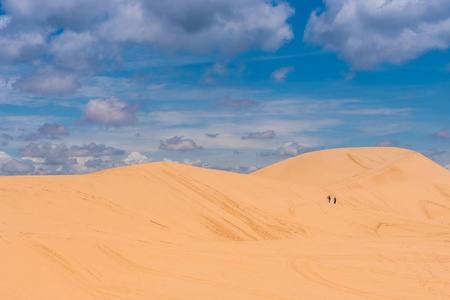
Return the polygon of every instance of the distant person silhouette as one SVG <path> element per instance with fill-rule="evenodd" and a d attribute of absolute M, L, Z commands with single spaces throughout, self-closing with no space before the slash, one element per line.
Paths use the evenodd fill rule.
<path fill-rule="evenodd" d="M 336 197 L 334 197 L 334 204 L 336 204 Z"/>
<path fill-rule="evenodd" d="M 329 204 L 331 200 L 331 196 L 329 194 L 327 197 L 328 199 Z"/>

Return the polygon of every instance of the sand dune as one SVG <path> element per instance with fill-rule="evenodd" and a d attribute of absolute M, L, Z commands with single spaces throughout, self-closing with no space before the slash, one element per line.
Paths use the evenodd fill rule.
<path fill-rule="evenodd" d="M 352 148 L 312 152 L 280 162 L 249 175 L 243 175 L 170 163 L 155 163 L 125 167 L 80 176 L 32 176 L 0 177 L 0 299 L 448 299 L 450 290 L 450 172 L 415 152 L 394 148 Z M 337 204 L 327 203 L 327 194 L 337 198 Z"/>

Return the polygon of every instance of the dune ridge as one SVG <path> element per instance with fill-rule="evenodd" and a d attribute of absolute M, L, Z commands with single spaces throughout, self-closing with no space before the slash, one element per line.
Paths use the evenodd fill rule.
<path fill-rule="evenodd" d="M 294 157 L 246 175 L 169 163 L 154 163 L 117 168 L 85 175 L 0 177 L 0 299 L 351 299 L 448 299 L 450 290 L 450 172 L 416 152 L 395 148 L 345 148 L 313 152 Z M 328 203 L 327 195 L 338 198 L 336 204 Z"/>

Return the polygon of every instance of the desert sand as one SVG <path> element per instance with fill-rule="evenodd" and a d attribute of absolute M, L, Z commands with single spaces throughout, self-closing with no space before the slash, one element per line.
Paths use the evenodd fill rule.
<path fill-rule="evenodd" d="M 244 175 L 171 163 L 153 163 L 112 169 L 92 174 L 71 176 L 22 176 L 0 177 L 0 299 L 450 299 L 450 172 L 416 152 L 395 148 L 348 148 L 310 152 L 275 164 L 248 175 Z M 328 203 L 327 195 L 337 198 L 337 203 Z"/>

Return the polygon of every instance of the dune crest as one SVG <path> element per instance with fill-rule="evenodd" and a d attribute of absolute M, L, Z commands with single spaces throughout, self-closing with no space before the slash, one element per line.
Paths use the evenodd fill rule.
<path fill-rule="evenodd" d="M 324 299 L 446 299 L 450 293 L 450 172 L 415 152 L 396 148 L 346 148 L 307 153 L 264 168 L 249 175 L 244 175 L 171 163 L 154 163 L 118 168 L 85 175 L 69 176 L 32 176 L 0 177 L 0 299 Z M 327 195 L 337 198 L 337 204 L 328 203 Z"/>

